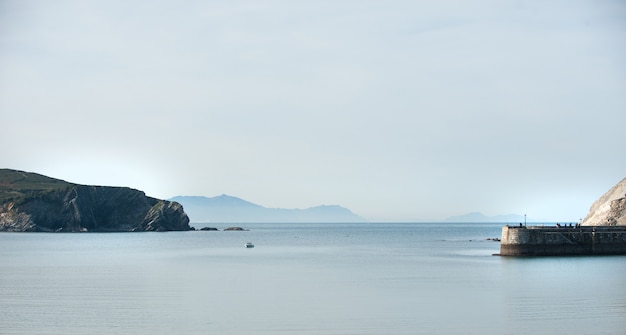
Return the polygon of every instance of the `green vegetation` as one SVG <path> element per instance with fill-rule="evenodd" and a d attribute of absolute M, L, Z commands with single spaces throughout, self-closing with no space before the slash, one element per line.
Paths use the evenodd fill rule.
<path fill-rule="evenodd" d="M 44 176 L 39 174 L 7 169 L 0 169 L 0 203 L 12 200 L 14 201 L 37 196 L 54 191 L 65 189 L 73 184 L 69 183 L 65 181 Z"/>

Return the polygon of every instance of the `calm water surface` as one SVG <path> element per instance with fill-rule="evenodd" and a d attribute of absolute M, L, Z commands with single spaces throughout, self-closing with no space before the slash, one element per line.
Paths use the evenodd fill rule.
<path fill-rule="evenodd" d="M 626 326 L 626 256 L 590 257 L 506 258 L 490 256 L 499 251 L 499 244 L 485 239 L 500 236 L 501 224 L 248 224 L 246 232 L 198 232 L 83 234 L 0 233 L 0 334 L 380 334 L 623 334 Z M 253 241 L 256 248 L 245 249 L 243 243 Z"/>

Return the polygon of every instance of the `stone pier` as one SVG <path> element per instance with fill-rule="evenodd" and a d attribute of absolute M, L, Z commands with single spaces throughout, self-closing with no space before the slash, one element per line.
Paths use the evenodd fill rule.
<path fill-rule="evenodd" d="M 626 226 L 580 226 L 576 227 L 540 226 L 504 226 L 502 230 L 500 256 L 550 256 L 573 255 L 626 255 Z"/>

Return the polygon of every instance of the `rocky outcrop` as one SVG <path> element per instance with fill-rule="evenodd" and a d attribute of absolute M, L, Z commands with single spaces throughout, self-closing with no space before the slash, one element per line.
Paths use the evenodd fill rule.
<path fill-rule="evenodd" d="M 74 184 L 32 173 L 5 169 L 0 171 L 0 231 L 29 232 L 122 232 L 145 231 L 179 231 L 190 230 L 189 220 L 179 203 L 148 197 L 141 191 L 124 187 L 89 186 Z"/>
<path fill-rule="evenodd" d="M 591 207 L 589 212 L 582 222 L 582 225 L 587 226 L 626 226 L 626 178 L 625 178 L 599 198 Z"/>

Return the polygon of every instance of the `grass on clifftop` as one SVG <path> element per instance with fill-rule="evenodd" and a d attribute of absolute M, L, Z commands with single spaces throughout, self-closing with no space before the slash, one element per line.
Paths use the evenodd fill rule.
<path fill-rule="evenodd" d="M 62 180 L 52 178 L 38 174 L 15 170 L 7 169 L 0 169 L 0 203 L 10 200 L 15 200 L 31 196 L 43 194 L 52 191 L 66 188 L 72 184 Z"/>

